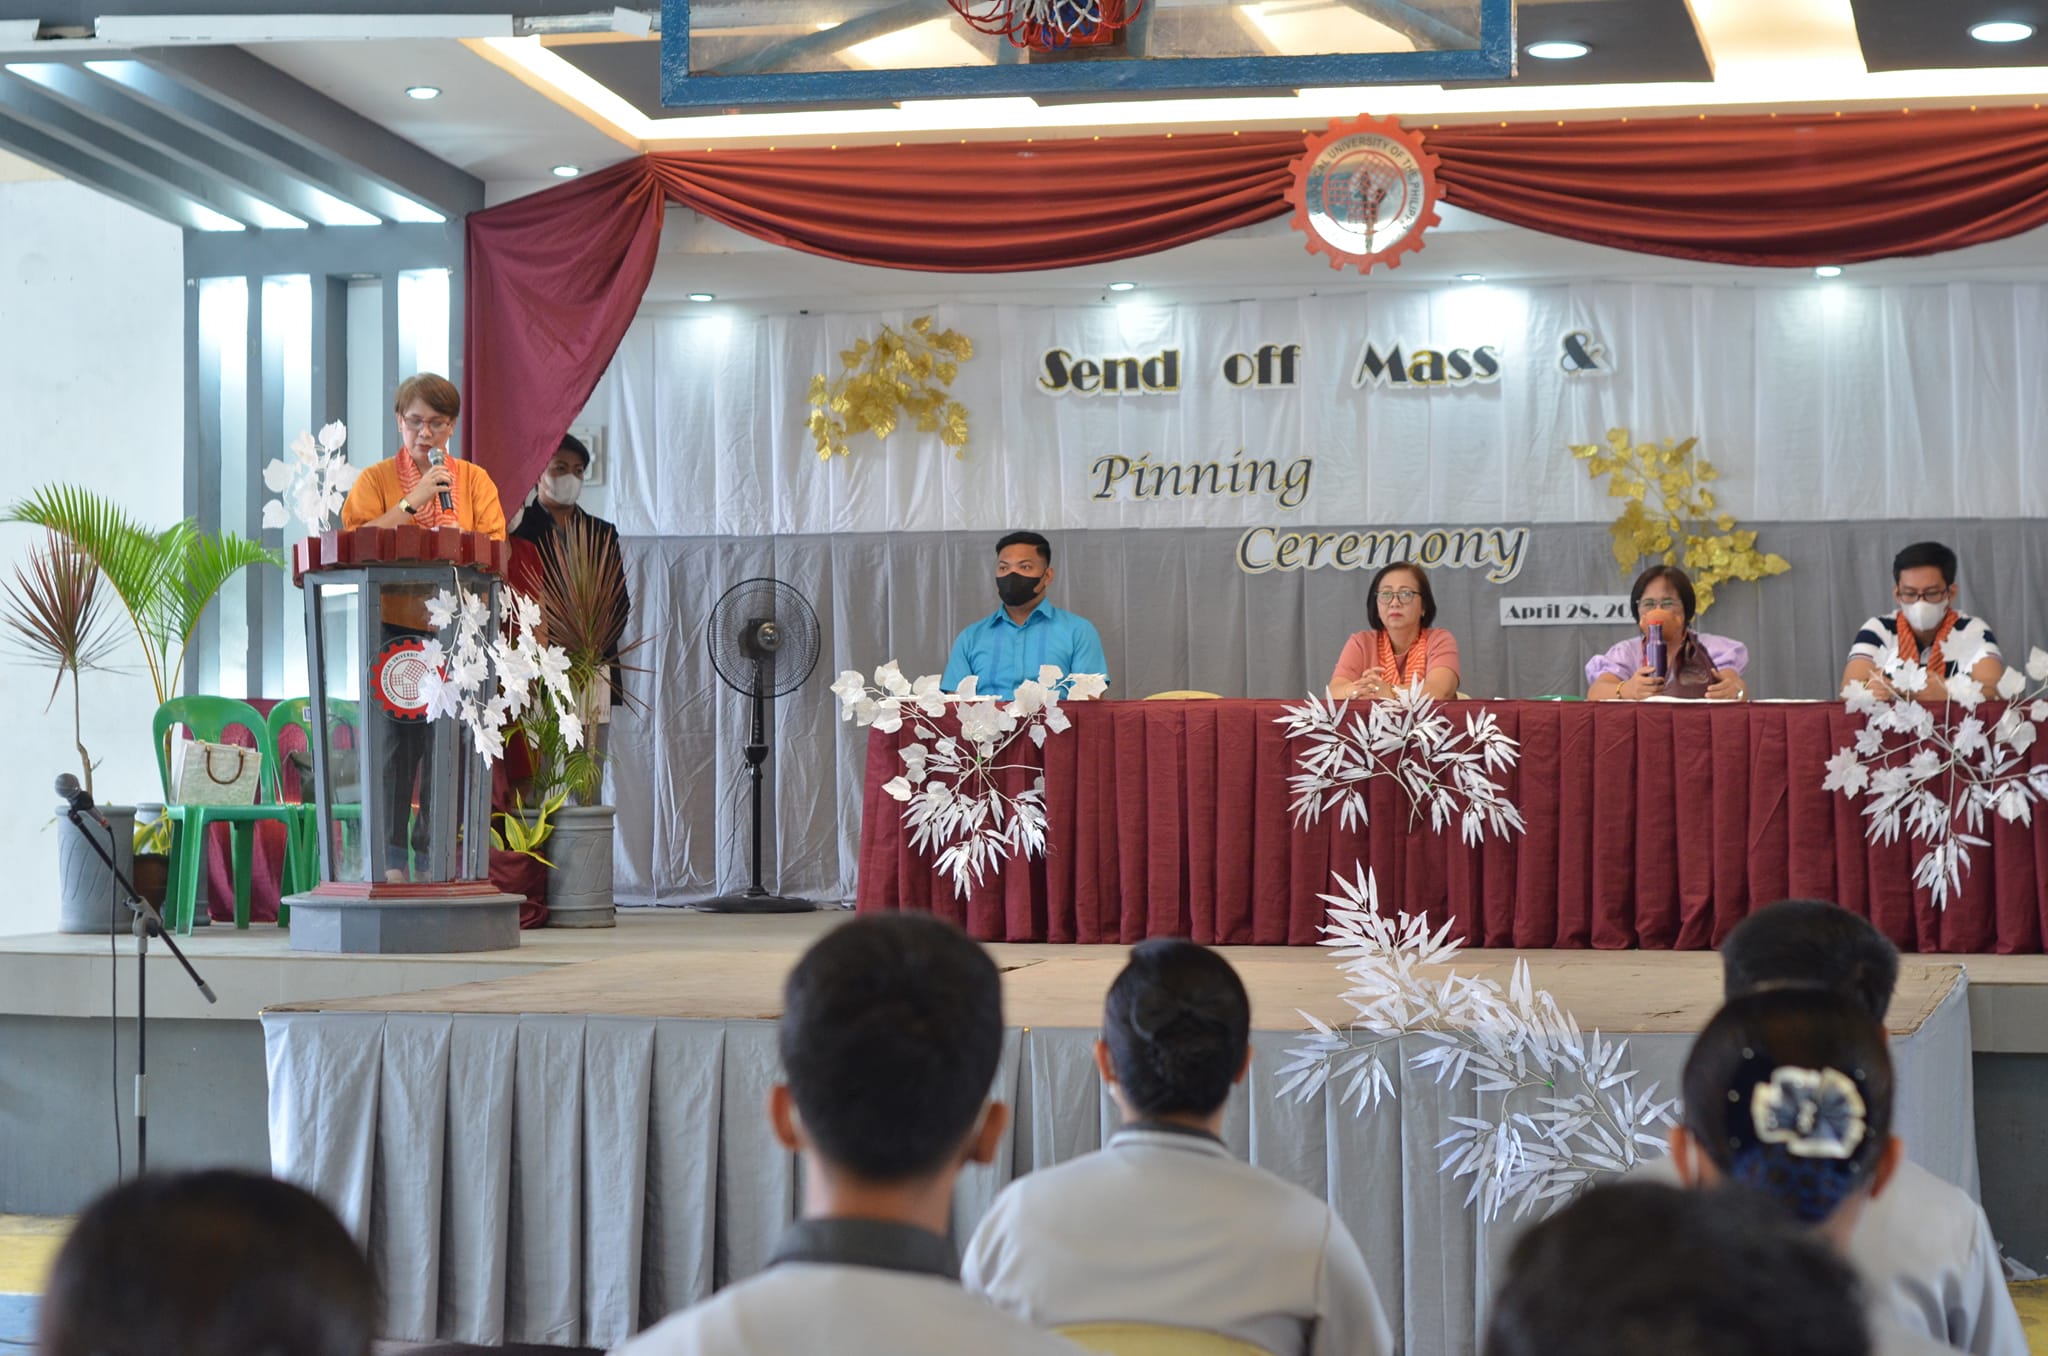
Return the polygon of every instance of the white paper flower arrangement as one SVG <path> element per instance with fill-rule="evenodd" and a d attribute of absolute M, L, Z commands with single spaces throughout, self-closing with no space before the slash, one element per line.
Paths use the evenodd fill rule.
<path fill-rule="evenodd" d="M 569 690 L 569 657 L 561 647 L 539 643 L 540 607 L 533 599 L 508 588 L 504 593 L 511 603 L 511 623 L 504 633 L 493 636 L 489 601 L 457 585 L 453 591 L 442 590 L 427 602 L 428 620 L 438 634 L 421 648 L 427 671 L 419 687 L 428 720 L 455 718 L 466 726 L 487 763 L 494 763 L 505 754 L 505 727 L 535 703 L 542 684 L 555 697 L 564 738 L 571 750 L 581 746 L 584 733 Z"/>
<path fill-rule="evenodd" d="M 1511 1206 L 1515 1218 L 1554 1210 L 1601 1173 L 1618 1173 L 1667 1151 L 1660 1127 L 1670 1125 L 1675 1099 L 1658 1100 L 1658 1085 L 1636 1091 L 1637 1071 L 1625 1066 L 1628 1042 L 1586 1035 L 1549 992 L 1533 987 L 1526 961 L 1518 958 L 1506 991 L 1490 978 L 1462 975 L 1450 968 L 1462 949 L 1447 923 L 1434 931 L 1419 915 L 1381 913 L 1374 878 L 1361 864 L 1354 880 L 1335 875 L 1336 893 L 1319 896 L 1328 907 L 1322 945 L 1335 948 L 1339 971 L 1350 981 L 1341 999 L 1353 1010 L 1349 1020 L 1330 1023 L 1302 1010 L 1309 1027 L 1281 1070 L 1278 1096 L 1305 1101 L 1327 1086 L 1363 1116 L 1398 1094 L 1387 1047 L 1419 1036 L 1407 1066 L 1439 1083 L 1464 1084 L 1480 1115 L 1449 1115 L 1439 1170 L 1472 1183 L 1464 1202 L 1492 1222 Z"/>
<path fill-rule="evenodd" d="M 1002 773 L 1035 770 L 1026 764 L 999 761 L 1020 736 L 1042 748 L 1047 737 L 1070 728 L 1060 702 L 1095 699 L 1108 687 L 1104 675 L 1062 673 L 1056 666 L 1042 666 L 1037 679 L 1023 681 L 1008 702 L 978 695 L 971 675 L 949 699 L 935 674 L 907 680 L 894 660 L 876 668 L 872 687 L 857 670 L 842 671 L 831 688 L 841 704 L 841 719 L 893 734 L 909 723 L 917 740 L 899 750 L 905 770 L 882 788 L 903 805 L 913 849 L 935 856 L 935 864 L 962 897 L 1011 856 L 1043 857 L 1046 827 L 1043 776 L 1035 775 L 1029 788 L 1012 794 L 1004 790 Z M 947 734 L 937 722 L 951 709 L 957 716 L 959 734 Z"/>
<path fill-rule="evenodd" d="M 1505 733 L 1490 710 L 1468 713 L 1462 731 L 1417 684 L 1355 712 L 1342 703 L 1310 696 L 1304 705 L 1289 707 L 1279 720 L 1290 737 L 1307 741 L 1298 758 L 1300 772 L 1290 778 L 1296 826 L 1307 827 L 1334 808 L 1344 829 L 1364 827 L 1368 821 L 1367 783 L 1378 776 L 1391 779 L 1410 799 L 1410 827 L 1426 813 L 1432 832 L 1456 822 L 1466 845 L 1476 845 L 1490 832 L 1504 838 L 1525 828 L 1521 814 L 1490 774 L 1513 767 L 1519 759 L 1519 744 Z"/>
<path fill-rule="evenodd" d="M 1864 718 L 1854 740 L 1829 759 L 1822 787 L 1852 799 L 1868 793 L 1863 809 L 1868 841 L 1875 844 L 1895 842 L 1903 832 L 1920 851 L 1913 872 L 1914 885 L 1928 889 L 1934 908 L 1944 908 L 1970 866 L 1970 848 L 1987 845 L 1984 832 L 1989 816 L 2029 825 L 2035 805 L 2048 800 L 2048 765 L 2030 765 L 2028 755 L 2048 717 L 2048 652 L 2034 647 L 2023 670 L 2007 667 L 1994 692 L 2007 705 L 1996 720 L 1988 722 L 1976 713 L 1990 695 L 1965 672 L 1947 680 L 1949 701 L 1938 708 L 1914 698 L 1928 682 L 1925 667 L 1893 657 L 1882 666 L 1882 678 L 1895 695 L 1886 700 L 1864 683 L 1848 683 L 1841 694 L 1850 713 Z"/>
<path fill-rule="evenodd" d="M 263 475 L 266 486 L 279 497 L 264 503 L 260 525 L 265 529 L 283 529 L 295 518 L 314 535 L 327 531 L 360 471 L 349 463 L 345 453 L 346 427 L 337 420 L 322 427 L 317 435 L 304 431 L 290 444 L 290 459 L 274 459 L 265 465 Z"/>

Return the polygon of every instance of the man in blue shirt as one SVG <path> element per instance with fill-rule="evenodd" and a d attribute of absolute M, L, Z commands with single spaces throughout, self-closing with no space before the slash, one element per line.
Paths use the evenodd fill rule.
<path fill-rule="evenodd" d="M 1051 546 L 1044 536 L 1031 532 L 1013 532 L 996 543 L 996 586 L 1003 605 L 966 628 L 953 644 L 941 686 L 954 692 L 969 675 L 977 679 L 976 693 L 1009 700 L 1020 682 L 1036 678 L 1042 665 L 1054 665 L 1065 675 L 1088 673 L 1108 676 L 1107 662 L 1094 626 L 1081 616 L 1054 607 L 1045 597 L 1056 574 L 1051 565 Z"/>

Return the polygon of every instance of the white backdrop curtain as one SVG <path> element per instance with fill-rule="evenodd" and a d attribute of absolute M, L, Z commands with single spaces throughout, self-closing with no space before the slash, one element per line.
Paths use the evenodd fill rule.
<path fill-rule="evenodd" d="M 1495 584 L 1480 570 L 1437 570 L 1440 619 L 1460 637 L 1467 691 L 1499 697 L 1579 691 L 1584 657 L 1617 639 L 1610 627 L 1500 628 L 1500 597 L 1625 592 L 1604 529 L 1619 506 L 1566 450 L 1621 425 L 1643 438 L 1700 436 L 1722 505 L 1795 566 L 1785 577 L 1726 588 L 1705 626 L 1750 644 L 1752 686 L 1766 697 L 1827 697 L 1856 623 L 1887 604 L 1890 554 L 1906 542 L 1935 536 L 1963 552 L 1964 606 L 1989 618 L 2009 651 L 2048 641 L 2048 389 L 2048 291 L 2040 286 L 1976 283 L 1885 288 L 1833 284 L 1778 288 L 1597 284 L 1536 288 L 1456 287 L 1187 306 L 1032 307 L 941 304 L 890 312 L 745 318 L 650 311 L 633 327 L 586 414 L 609 446 L 608 510 L 626 537 L 640 633 L 653 636 L 628 684 L 647 708 L 621 716 L 612 773 L 623 902 L 689 902 L 745 881 L 744 701 L 720 683 L 703 655 L 703 621 L 725 587 L 756 574 L 780 577 L 810 598 L 822 623 L 823 657 L 809 686 L 777 704 L 768 854 L 771 886 L 836 899 L 852 895 L 865 741 L 837 723 L 826 687 L 835 671 L 899 659 L 907 672 L 938 672 L 954 632 L 994 606 L 989 563 L 995 535 L 1024 526 L 1054 538 L 1057 597 L 1101 629 L 1119 696 L 1187 686 L 1233 695 L 1290 696 L 1322 683 L 1346 634 L 1362 625 L 1366 571 L 1242 572 L 1235 551 L 1246 528 L 1413 529 L 1474 524 L 1528 529 L 1517 576 Z M 838 350 L 923 313 L 975 340 L 952 391 L 969 407 L 974 442 L 962 459 L 915 431 L 854 439 L 852 457 L 820 466 L 805 424 L 811 375 L 839 372 Z M 1147 454 L 1154 462 L 1313 461 L 1308 496 L 1291 510 L 1267 495 L 1098 500 L 1099 458 Z M 1180 350 L 1177 395 L 1047 395 L 1036 386 L 1048 348 L 1087 358 Z M 1497 350 L 1499 381 L 1426 391 L 1351 384 L 1364 345 Z M 1294 389 L 1235 389 L 1218 372 L 1227 355 L 1290 342 L 1304 346 Z M 1603 348 L 1609 371 L 1568 375 L 1560 340 L 1581 331 Z"/>

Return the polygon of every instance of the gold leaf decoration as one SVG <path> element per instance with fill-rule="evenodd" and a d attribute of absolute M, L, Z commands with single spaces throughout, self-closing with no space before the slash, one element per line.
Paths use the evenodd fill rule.
<path fill-rule="evenodd" d="M 915 318 L 907 333 L 886 325 L 871 339 L 861 339 L 838 355 L 845 370 L 833 381 L 821 373 L 812 377 L 807 398 L 812 410 L 807 422 L 821 463 L 849 455 L 849 439 L 864 432 L 883 440 L 905 423 L 924 433 L 938 433 L 942 444 L 964 458 L 969 439 L 967 408 L 947 395 L 961 362 L 973 358 L 972 340 L 952 330 L 935 330 L 930 315 Z"/>
<path fill-rule="evenodd" d="M 1586 462 L 1590 477 L 1608 476 L 1608 495 L 1626 502 L 1610 529 L 1617 566 L 1625 578 L 1638 572 L 1646 558 L 1683 566 L 1694 585 L 1700 614 L 1712 606 L 1716 585 L 1731 579 L 1754 581 L 1789 571 L 1789 562 L 1779 555 L 1756 550 L 1756 532 L 1739 530 L 1734 516 L 1720 509 L 1718 497 L 1705 487 L 1721 473 L 1697 453 L 1697 438 L 1635 443 L 1626 428 L 1609 429 L 1604 444 L 1572 445 L 1573 457 Z"/>

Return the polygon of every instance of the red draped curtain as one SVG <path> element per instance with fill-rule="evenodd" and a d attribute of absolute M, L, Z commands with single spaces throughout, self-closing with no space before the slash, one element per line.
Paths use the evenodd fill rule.
<path fill-rule="evenodd" d="M 468 218 L 466 364 L 469 443 L 506 493 L 523 497 L 609 363 L 650 281 L 668 200 L 773 243 L 850 262 L 923 271 L 1004 272 L 1079 266 L 1156 252 L 1285 213 L 1290 163 L 1303 149 L 1297 132 L 651 154 Z M 1996 240 L 2048 222 L 2048 113 L 2026 108 L 1793 117 L 1751 116 L 1424 128 L 1446 202 L 1519 226 L 1615 248 L 1735 265 L 1804 266 L 1933 253 Z"/>

